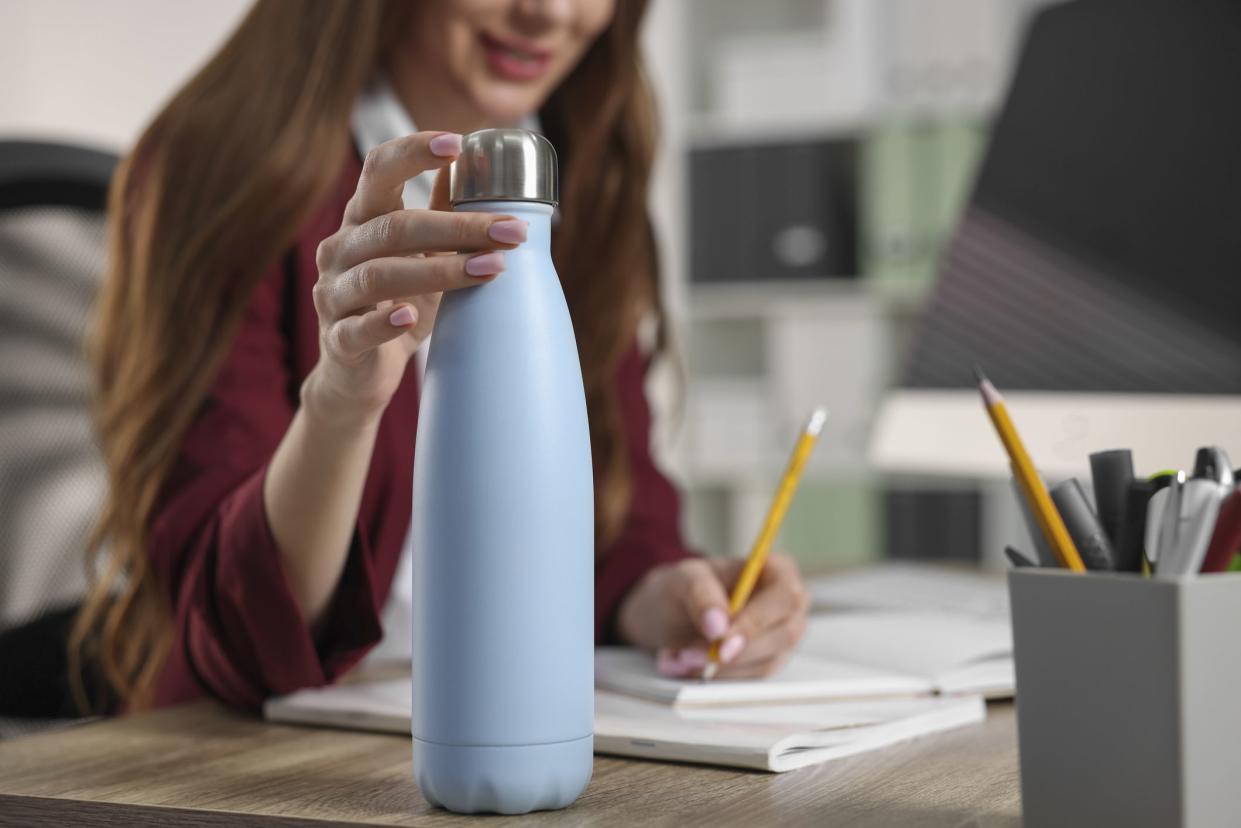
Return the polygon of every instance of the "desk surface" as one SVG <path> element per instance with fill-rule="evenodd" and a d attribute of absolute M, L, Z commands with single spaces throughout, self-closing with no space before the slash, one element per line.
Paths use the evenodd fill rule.
<path fill-rule="evenodd" d="M 206 702 L 147 714 L 77 726 L 0 743 L 0 825 L 138 825 L 173 821 L 192 826 L 286 826 L 335 824 L 428 825 L 462 824 L 461 818 L 427 806 L 412 781 L 409 738 L 266 724 Z M 593 782 L 571 809 L 516 818 L 523 824 L 686 824 L 696 822 L 755 824 L 837 824 L 868 826 L 1009 826 L 1021 824 L 1014 714 L 1010 704 L 991 704 L 987 722 L 860 756 L 779 775 L 717 768 L 596 757 Z"/>

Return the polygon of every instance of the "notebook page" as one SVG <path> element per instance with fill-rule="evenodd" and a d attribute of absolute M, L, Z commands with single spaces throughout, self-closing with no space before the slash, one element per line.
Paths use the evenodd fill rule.
<path fill-rule="evenodd" d="M 988 699 L 1013 698 L 1015 691 L 1015 665 L 1012 657 L 1005 657 L 977 662 L 962 668 L 955 669 L 939 676 L 937 682 L 939 692 L 944 694 L 977 693 Z"/>
<path fill-rule="evenodd" d="M 983 718 L 983 708 L 977 697 L 892 699 L 711 707 L 677 707 L 601 690 L 596 692 L 595 752 L 665 760 L 684 761 L 780 771 L 871 750 L 897 741 Z M 350 684 L 308 689 L 267 701 L 264 716 L 272 721 L 409 734 L 410 683 L 407 678 L 364 684 Z"/>
<path fill-rule="evenodd" d="M 879 749 L 907 740 L 983 721 L 986 715 L 986 706 L 980 696 L 959 696 L 961 697 L 914 700 L 918 704 L 927 705 L 926 709 L 919 712 L 910 711 L 906 716 L 858 728 L 850 732 L 834 731 L 803 734 L 784 740 L 770 756 L 771 771 L 781 772 Z M 819 740 L 829 743 L 821 745 L 809 744 Z M 844 734 L 851 737 L 845 741 Z"/>
<path fill-rule="evenodd" d="M 894 610 L 920 612 L 944 612 L 1005 619 L 1009 618 L 1008 594 L 1005 578 L 968 568 L 957 568 L 938 564 L 903 562 L 886 562 L 832 575 L 810 578 L 807 582 L 816 610 L 858 609 L 867 610 Z"/>
<path fill-rule="evenodd" d="M 1011 660 L 1012 645 L 1010 625 L 1006 620 L 937 612 L 872 612 L 858 611 L 831 613 L 812 617 L 799 651 L 806 654 L 919 676 L 935 682 L 951 676 L 953 672 L 989 660 Z"/>
<path fill-rule="evenodd" d="M 411 683 L 409 677 L 382 681 L 333 685 L 317 688 L 307 688 L 285 696 L 273 698 L 265 702 L 263 712 L 266 720 L 403 734 L 410 734 Z"/>
<path fill-rule="evenodd" d="M 668 678 L 657 674 L 651 655 L 631 648 L 603 647 L 596 650 L 595 665 L 596 685 L 601 688 L 625 693 L 668 704 L 687 705 L 714 704 L 748 704 L 794 700 L 918 695 L 933 692 L 933 684 L 924 678 L 802 653 L 794 654 L 778 672 L 763 679 L 747 680 L 718 679 L 708 682 Z"/>
<path fill-rule="evenodd" d="M 730 765 L 768 770 L 785 770 L 873 749 L 896 741 L 982 718 L 985 712 L 979 699 L 899 699 L 805 704 L 755 705 L 740 707 L 679 708 L 600 690 L 596 695 L 595 751 L 668 760 Z"/>

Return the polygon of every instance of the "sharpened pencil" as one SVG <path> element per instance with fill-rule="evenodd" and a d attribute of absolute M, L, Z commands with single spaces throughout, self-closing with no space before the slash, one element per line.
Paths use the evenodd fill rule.
<path fill-rule="evenodd" d="M 1009 415 L 1003 398 L 977 365 L 974 369 L 986 410 L 1010 458 L 1021 490 L 1054 555 L 1062 566 L 1076 572 L 1085 572 L 1085 567 L 1078 551 L 1063 521 L 1019 436 Z"/>
<path fill-rule="evenodd" d="M 815 408 L 808 419 L 795 446 L 761 530 L 750 552 L 745 565 L 733 589 L 730 600 L 730 617 L 735 617 L 746 604 L 763 569 L 773 543 L 798 486 L 804 467 L 827 418 L 827 411 L 823 408 Z M 711 680 L 719 670 L 719 650 L 721 641 L 712 641 L 702 676 L 703 681 Z"/>

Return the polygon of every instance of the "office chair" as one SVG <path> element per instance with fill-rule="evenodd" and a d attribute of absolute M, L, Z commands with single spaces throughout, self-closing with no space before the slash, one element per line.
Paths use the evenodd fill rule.
<path fill-rule="evenodd" d="M 101 506 L 106 484 L 103 464 L 96 447 L 89 415 L 89 379 L 82 348 L 87 317 L 104 270 L 106 192 L 117 158 L 109 153 L 64 144 L 24 141 L 0 141 L 0 718 L 0 738 L 76 715 L 68 695 L 66 644 L 68 632 L 86 586 L 83 558 L 86 539 Z"/>

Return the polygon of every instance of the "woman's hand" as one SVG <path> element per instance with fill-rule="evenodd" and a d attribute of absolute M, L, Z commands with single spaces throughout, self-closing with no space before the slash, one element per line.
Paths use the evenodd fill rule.
<path fill-rule="evenodd" d="M 527 223 L 507 216 L 485 213 L 449 212 L 446 167 L 461 151 L 461 135 L 421 132 L 384 143 L 367 154 L 355 194 L 347 205 L 340 229 L 321 243 L 316 253 L 319 278 L 313 293 L 320 329 L 320 360 L 303 387 L 303 403 L 318 415 L 336 423 L 379 416 L 402 380 L 409 358 L 430 334 L 442 291 L 468 287 L 494 278 L 504 267 L 503 251 L 525 241 Z M 404 210 L 400 195 L 406 181 L 422 172 L 439 168 L 430 210 Z"/>
<path fill-rule="evenodd" d="M 665 675 L 681 677 L 699 676 L 706 663 L 709 643 L 720 638 L 720 677 L 766 676 L 780 667 L 805 631 L 810 598 L 793 558 L 774 554 L 768 561 L 749 601 L 733 620 L 728 617 L 729 593 L 745 562 L 734 558 L 693 558 L 653 568 L 629 591 L 618 612 L 618 633 L 628 643 L 657 651 L 657 667 Z"/>

